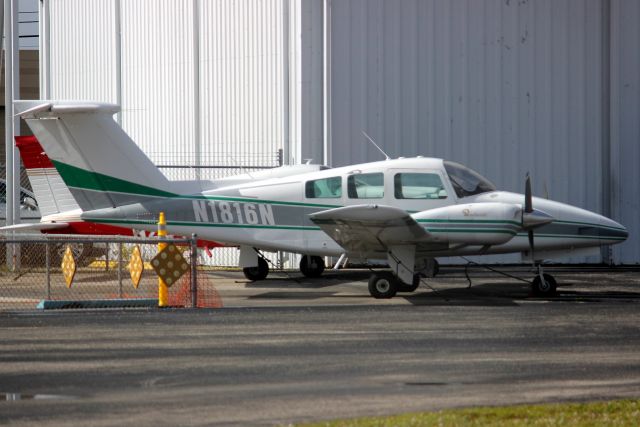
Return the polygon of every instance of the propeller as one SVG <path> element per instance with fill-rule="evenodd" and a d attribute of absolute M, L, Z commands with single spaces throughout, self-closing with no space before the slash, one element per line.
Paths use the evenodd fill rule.
<path fill-rule="evenodd" d="M 525 180 L 525 200 L 523 216 L 523 221 L 522 219 L 523 227 L 525 224 L 525 219 L 527 215 L 533 213 L 532 193 L 531 186 L 531 181 L 529 172 L 527 172 Z M 534 238 L 533 229 L 529 227 L 528 232 L 528 240 L 533 263 L 535 263 L 534 250 Z"/>
<path fill-rule="evenodd" d="M 542 211 L 533 209 L 533 205 L 530 174 L 527 172 L 525 180 L 525 193 L 524 208 L 522 212 L 522 228 L 528 230 L 528 240 L 532 259 L 535 265 L 535 259 L 534 252 L 535 248 L 534 241 L 534 234 L 533 229 L 551 222 L 555 219 L 550 215 Z"/>

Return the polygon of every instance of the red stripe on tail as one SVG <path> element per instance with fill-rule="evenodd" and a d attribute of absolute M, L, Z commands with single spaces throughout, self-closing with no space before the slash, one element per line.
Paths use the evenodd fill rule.
<path fill-rule="evenodd" d="M 28 136 L 15 136 L 16 145 L 20 152 L 21 157 L 26 168 L 27 169 L 54 168 L 53 164 L 45 153 L 42 147 L 35 136 L 32 135 Z"/>

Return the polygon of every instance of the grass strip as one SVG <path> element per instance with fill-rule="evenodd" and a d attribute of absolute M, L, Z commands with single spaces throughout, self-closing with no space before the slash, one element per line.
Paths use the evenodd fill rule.
<path fill-rule="evenodd" d="M 617 400 L 600 402 L 544 404 L 497 407 L 485 407 L 443 410 L 435 412 L 411 413 L 386 417 L 371 417 L 298 425 L 298 427 L 392 427 L 436 426 L 441 427 L 456 426 L 464 426 L 551 427 L 562 427 L 566 426 L 577 427 L 636 426 L 640 424 L 640 399 L 635 400 Z"/>

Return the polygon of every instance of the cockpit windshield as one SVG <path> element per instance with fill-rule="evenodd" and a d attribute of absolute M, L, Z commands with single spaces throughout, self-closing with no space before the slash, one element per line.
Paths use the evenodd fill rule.
<path fill-rule="evenodd" d="M 496 187 L 492 183 L 475 171 L 455 162 L 443 161 L 444 165 L 452 185 L 458 197 L 461 198 L 477 194 L 488 192 L 495 191 Z"/>

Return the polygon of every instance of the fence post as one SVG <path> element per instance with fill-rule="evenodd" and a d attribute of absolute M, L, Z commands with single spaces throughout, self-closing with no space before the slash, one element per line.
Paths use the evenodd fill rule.
<path fill-rule="evenodd" d="M 50 272 L 50 244 L 48 240 L 47 239 L 46 246 L 45 262 L 46 266 L 46 299 L 49 300 L 51 299 L 51 293 Z"/>
<path fill-rule="evenodd" d="M 191 288 L 192 304 L 192 308 L 197 308 L 197 236 L 194 232 L 191 237 L 191 273 Z"/>
<path fill-rule="evenodd" d="M 105 262 L 105 271 L 109 272 L 109 268 L 110 256 L 109 257 L 110 250 L 110 246 L 109 248 L 110 243 L 105 243 L 106 247 Z"/>
<path fill-rule="evenodd" d="M 118 243 L 118 262 L 117 260 L 118 268 L 118 274 L 117 272 L 118 277 L 119 289 L 119 298 L 123 299 L 123 294 L 122 273 L 122 243 L 120 240 Z M 108 249 L 107 252 L 108 254 Z"/>
<path fill-rule="evenodd" d="M 165 282 L 158 276 L 158 307 L 162 308 L 168 306 L 168 288 Z M 166 238 L 167 234 L 166 227 L 166 220 L 164 212 L 160 212 L 158 222 L 158 232 L 157 234 L 159 239 Z M 158 253 L 165 249 L 169 243 L 163 242 L 158 242 Z"/>

